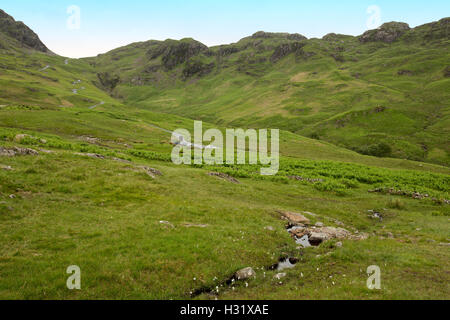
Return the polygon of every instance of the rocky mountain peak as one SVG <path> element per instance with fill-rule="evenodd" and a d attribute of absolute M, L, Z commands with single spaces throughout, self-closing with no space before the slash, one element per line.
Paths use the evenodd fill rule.
<path fill-rule="evenodd" d="M 384 24 L 377 29 L 368 31 L 363 34 L 359 39 L 362 43 L 371 42 L 376 42 L 378 41 L 387 43 L 391 43 L 395 41 L 408 31 L 411 29 L 408 24 L 400 22 L 390 22 Z"/>
<path fill-rule="evenodd" d="M 42 43 L 37 34 L 33 32 L 30 28 L 26 26 L 23 22 L 17 21 L 5 12 L 0 9 L 0 32 L 9 37 L 17 41 L 24 47 L 47 53 L 51 53 L 49 49 Z"/>

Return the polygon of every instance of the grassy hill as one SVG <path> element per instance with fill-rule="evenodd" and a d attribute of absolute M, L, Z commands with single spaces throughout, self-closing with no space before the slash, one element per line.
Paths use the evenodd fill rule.
<path fill-rule="evenodd" d="M 446 79 L 442 72 L 449 44 L 439 36 L 441 22 L 407 31 L 393 43 L 363 42 L 353 37 L 334 35 L 308 41 L 299 35 L 258 33 L 233 45 L 209 48 L 193 40 L 137 43 L 96 58 L 73 60 L 34 48 L 0 28 L 0 98 L 0 299 L 248 299 L 448 299 L 448 251 L 450 170 L 445 166 L 402 159 L 370 157 L 336 145 L 351 147 L 388 142 L 395 154 L 407 154 L 423 141 L 430 149 L 425 160 L 445 164 L 448 155 L 445 143 L 448 126 Z M 193 127 L 193 119 L 206 119 L 204 127 L 281 127 L 281 169 L 275 177 L 260 177 L 258 166 L 175 166 L 170 160 L 170 130 Z M 353 239 L 333 239 L 315 247 L 300 249 L 289 233 L 279 211 L 301 212 L 314 223 L 351 230 Z M 82 290 L 72 292 L 66 288 L 66 267 L 79 264 L 82 271 Z M 381 266 L 383 290 L 370 291 L 366 286 L 368 265 Z M 275 280 L 274 263 L 289 257 L 299 262 L 282 280 Z M 256 279 L 229 284 L 225 282 L 239 269 L 251 266 L 257 273 Z M 343 63 L 330 56 L 337 44 L 345 46 Z M 413 72 L 423 71 L 423 75 L 398 75 L 397 64 Z M 443 104 L 430 119 L 428 106 Z M 384 75 L 379 64 L 389 64 L 396 62 Z M 428 127 L 410 132 L 424 122 Z M 366 41 L 379 36 L 368 33 Z M 360 71 L 359 79 L 348 75 Z M 417 49 L 417 55 L 406 54 Z M 421 86 L 427 90 L 412 90 Z"/>
<path fill-rule="evenodd" d="M 360 37 L 330 34 L 321 39 L 309 39 L 297 34 L 257 33 L 234 44 L 209 48 L 192 39 L 141 42 L 133 44 L 87 60 L 102 77 L 116 79 L 115 83 L 105 85 L 115 97 L 127 103 L 146 109 L 200 119 L 221 125 L 249 127 L 276 127 L 306 136 L 324 140 L 362 153 L 445 164 L 449 163 L 448 139 L 449 135 L 449 31 L 450 19 L 446 19 L 412 29 L 405 24 L 395 23 L 384 24 L 379 30 L 370 31 Z M 385 152 L 376 150 L 379 144 L 386 144 L 390 147 Z"/>

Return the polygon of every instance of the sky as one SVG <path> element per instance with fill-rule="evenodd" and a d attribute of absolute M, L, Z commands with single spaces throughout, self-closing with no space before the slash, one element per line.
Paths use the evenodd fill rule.
<path fill-rule="evenodd" d="M 93 56 L 133 42 L 151 40 L 180 39 L 188 37 L 193 38 L 209 46 L 233 43 L 258 31 L 300 33 L 309 38 L 315 37 L 319 38 L 330 32 L 352 35 L 360 35 L 366 30 L 378 27 L 381 23 L 393 21 L 406 22 L 412 27 L 438 20 L 450 16 L 450 0 L 395 0 L 307 0 L 232 0 L 222 1 L 192 0 L 129 0 L 125 1 L 111 0 L 0 0 L 0 7 L 18 21 L 22 21 L 35 31 L 50 50 L 62 56 L 74 58 Z"/>

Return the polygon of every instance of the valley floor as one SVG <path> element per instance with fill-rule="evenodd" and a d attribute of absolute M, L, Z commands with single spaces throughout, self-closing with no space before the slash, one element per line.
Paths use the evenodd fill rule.
<path fill-rule="evenodd" d="M 240 183 L 235 183 L 209 175 L 211 168 L 178 167 L 166 161 L 146 160 L 141 157 L 127 156 L 121 161 L 94 145 L 96 153 L 80 152 L 74 143 L 70 148 L 43 148 L 53 142 L 45 140 L 29 147 L 38 151 L 39 155 L 0 156 L 0 271 L 0 298 L 7 299 L 303 299 L 449 299 L 449 208 L 447 204 L 427 198 L 419 199 L 367 192 L 374 187 L 368 183 L 354 183 L 344 190 L 318 190 L 314 183 L 279 178 L 263 179 L 235 175 Z M 299 248 L 286 230 L 287 221 L 281 219 L 280 210 L 310 213 L 311 223 L 321 222 L 328 226 L 342 227 L 369 236 L 364 240 L 330 240 L 317 247 Z M 66 268 L 72 265 L 80 266 L 82 274 L 82 290 L 68 290 Z M 366 270 L 371 264 L 381 267 L 382 290 L 369 290 L 366 284 L 368 277 Z M 287 274 L 281 280 L 273 277 L 279 273 L 268 268 L 287 256 L 298 260 L 295 268 L 282 271 Z M 231 284 L 224 284 L 236 271 L 251 266 L 256 272 L 256 278 Z M 25 148 L 27 143 L 2 142 L 3 147 L 11 151 L 13 147 Z M 372 218 L 370 210 L 382 213 L 383 220 Z M 435 178 L 448 182 L 448 175 L 435 174 Z M 387 173 L 403 174 L 403 170 L 383 169 Z"/>

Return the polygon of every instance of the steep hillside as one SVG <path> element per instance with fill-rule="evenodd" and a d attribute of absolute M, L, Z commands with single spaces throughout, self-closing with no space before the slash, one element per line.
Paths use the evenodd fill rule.
<path fill-rule="evenodd" d="M 449 165 L 449 126 L 450 76 L 449 32 L 450 18 L 439 21 L 411 29 L 404 23 L 388 23 L 359 37 L 330 34 L 321 39 L 308 39 L 298 34 L 288 34 L 259 32 L 234 44 L 209 48 L 192 39 L 141 42 L 133 44 L 87 60 L 98 73 L 98 83 L 124 102 L 155 111 L 172 113 L 228 126 L 257 127 L 276 127 L 318 139 L 322 139 L 367 154 L 405 158 Z"/>
<path fill-rule="evenodd" d="M 13 17 L 10 16 L 2 10 L 0 8 L 0 50 L 9 49 L 14 49 L 15 47 L 32 49 L 38 51 L 46 53 L 51 53 L 49 49 L 42 43 L 37 34 L 33 32 L 30 28 L 26 26 L 23 22 L 15 21 Z"/>

